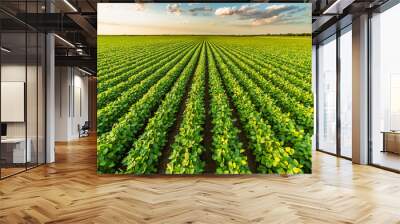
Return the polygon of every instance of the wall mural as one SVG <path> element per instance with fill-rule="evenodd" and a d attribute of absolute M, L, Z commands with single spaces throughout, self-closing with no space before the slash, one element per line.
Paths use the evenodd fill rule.
<path fill-rule="evenodd" d="M 311 173 L 311 140 L 313 132 L 313 97 L 311 83 L 311 4 L 209 3 L 162 4 L 157 3 L 103 3 L 98 5 L 98 37 L 97 156 L 99 173 L 125 174 L 249 174 L 254 173 L 277 174 L 294 174 Z"/>

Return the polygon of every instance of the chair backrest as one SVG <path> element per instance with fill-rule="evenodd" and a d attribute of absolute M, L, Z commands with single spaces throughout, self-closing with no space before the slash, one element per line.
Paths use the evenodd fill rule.
<path fill-rule="evenodd" d="M 85 121 L 84 126 L 83 124 L 82 128 L 88 128 L 86 129 L 90 128 L 90 124 L 89 121 Z"/>

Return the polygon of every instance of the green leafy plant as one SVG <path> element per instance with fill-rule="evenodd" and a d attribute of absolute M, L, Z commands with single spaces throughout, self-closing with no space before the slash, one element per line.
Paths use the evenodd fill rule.
<path fill-rule="evenodd" d="M 216 162 L 217 166 L 216 171 L 217 174 L 246 174 L 251 173 L 248 166 L 247 157 L 243 154 L 245 149 L 242 148 L 243 144 L 238 139 L 239 130 L 234 126 L 232 112 L 220 78 L 213 58 L 208 47 L 207 55 L 208 59 L 208 67 L 210 87 L 211 103 L 211 111 L 213 128 L 212 131 L 213 136 L 212 138 L 213 158 Z"/>
<path fill-rule="evenodd" d="M 115 124 L 110 132 L 98 138 L 97 158 L 98 164 L 98 171 L 105 173 L 114 173 L 118 171 L 118 167 L 121 166 L 122 159 L 125 157 L 125 153 L 129 151 L 128 149 L 133 142 L 138 131 L 145 125 L 145 121 L 151 116 L 151 113 L 162 100 L 163 96 L 168 92 L 169 88 L 173 84 L 197 49 L 200 46 L 198 45 L 192 49 L 189 54 L 186 54 L 183 59 L 166 74 L 156 85 L 152 86 L 146 94 L 138 101 L 130 107 L 129 112 L 119 119 L 118 123 Z"/>
<path fill-rule="evenodd" d="M 172 145 L 172 150 L 166 170 L 166 174 L 192 174 L 201 173 L 204 169 L 204 162 L 199 159 L 204 150 L 204 146 L 202 144 L 203 139 L 202 134 L 205 117 L 204 101 L 205 71 L 205 49 L 203 43 L 203 46 L 198 64 L 193 79 L 193 83 L 190 90 L 185 109 L 182 122 L 179 129 L 179 133 L 176 135 L 174 143 Z"/>
<path fill-rule="evenodd" d="M 283 147 L 282 143 L 275 137 L 270 125 L 265 121 L 252 103 L 248 95 L 233 78 L 229 69 L 222 60 L 221 56 L 217 53 L 215 48 L 211 46 L 212 51 L 218 68 L 228 91 L 231 95 L 249 139 L 251 147 L 256 158 L 257 162 L 259 162 L 258 170 L 263 173 L 294 174 L 302 172 L 301 167 L 297 160 L 291 157 L 294 153 L 293 149 L 289 147 Z"/>
<path fill-rule="evenodd" d="M 145 174 L 157 171 L 158 159 L 161 154 L 161 151 L 165 145 L 168 132 L 168 130 L 174 123 L 178 109 L 183 97 L 188 80 L 194 71 L 196 66 L 196 63 L 200 54 L 198 49 L 195 54 L 187 65 L 169 93 L 168 93 L 155 114 L 149 121 L 143 133 L 133 144 L 127 156 L 123 161 L 126 168 L 122 171 L 123 173 Z"/>

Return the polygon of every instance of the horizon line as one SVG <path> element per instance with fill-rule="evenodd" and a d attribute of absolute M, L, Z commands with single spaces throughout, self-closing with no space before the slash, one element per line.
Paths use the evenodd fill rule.
<path fill-rule="evenodd" d="M 270 36 L 289 35 L 297 35 L 310 36 L 313 34 L 311 33 L 278 33 L 276 34 L 270 33 L 268 34 L 99 34 L 96 36 Z"/>

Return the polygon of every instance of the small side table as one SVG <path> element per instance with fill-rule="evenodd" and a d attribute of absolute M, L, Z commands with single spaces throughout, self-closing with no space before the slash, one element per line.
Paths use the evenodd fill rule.
<path fill-rule="evenodd" d="M 389 152 L 393 153 L 400 154 L 400 131 L 385 131 L 380 133 L 383 133 L 383 148 L 382 152 Z"/>

